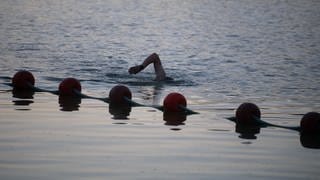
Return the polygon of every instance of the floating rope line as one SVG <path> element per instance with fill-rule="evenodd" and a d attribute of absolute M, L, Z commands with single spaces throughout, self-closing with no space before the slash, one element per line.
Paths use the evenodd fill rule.
<path fill-rule="evenodd" d="M 26 90 L 31 90 L 37 92 L 46 92 L 61 96 L 70 97 L 74 96 L 75 97 L 99 100 L 110 104 L 111 105 L 137 107 L 150 107 L 162 111 L 167 114 L 170 113 L 180 113 L 186 115 L 194 114 L 198 114 L 198 113 L 187 108 L 187 102 L 185 98 L 182 94 L 175 92 L 168 94 L 165 98 L 163 102 L 163 106 L 157 105 L 146 105 L 138 103 L 132 100 L 132 95 L 130 89 L 123 85 L 117 85 L 112 88 L 109 93 L 109 97 L 103 98 L 85 95 L 86 94 L 81 93 L 81 84 L 77 79 L 73 78 L 67 78 L 62 81 L 59 85 L 59 90 L 54 91 L 42 89 L 35 86 L 35 79 L 33 75 L 28 71 L 23 70 L 16 73 L 12 79 L 12 84 L 4 83 L 15 88 L 13 89 Z M 273 124 L 266 122 L 261 119 L 261 114 L 260 110 L 258 106 L 252 103 L 243 103 L 237 108 L 235 117 L 231 117 L 226 119 L 233 121 L 238 125 L 249 126 L 255 126 L 264 127 L 269 126 L 276 127 L 293 130 L 306 134 L 320 134 L 320 113 L 314 112 L 309 112 L 303 116 L 300 122 L 300 126 L 285 126 Z"/>
<path fill-rule="evenodd" d="M 285 126 L 273 124 L 267 122 L 260 119 L 260 118 L 253 116 L 252 117 L 256 122 L 253 124 L 248 124 L 250 125 L 246 124 L 248 126 L 254 125 L 252 126 L 266 127 L 270 126 L 271 127 L 276 127 L 286 129 L 298 131 L 300 132 L 300 126 Z M 227 117 L 229 118 L 225 118 L 233 122 L 237 123 L 237 118 L 235 117 Z"/>
<path fill-rule="evenodd" d="M 170 93 L 164 100 L 164 106 L 156 105 L 146 105 L 138 103 L 132 100 L 132 94 L 129 88 L 123 85 L 117 85 L 112 88 L 109 93 L 109 97 L 102 98 L 98 97 L 91 96 L 81 93 L 81 84 L 77 79 L 73 78 L 67 78 L 62 81 L 59 85 L 59 90 L 48 90 L 40 88 L 34 86 L 35 82 L 34 76 L 28 71 L 23 70 L 16 73 L 12 79 L 12 83 L 8 85 L 21 90 L 31 90 L 37 92 L 45 92 L 61 96 L 73 96 L 81 98 L 92 99 L 98 100 L 114 105 L 120 105 L 135 107 L 149 107 L 154 108 L 161 111 L 166 112 L 182 113 L 188 115 L 195 114 L 199 114 L 196 112 L 191 110 L 186 107 L 187 103 L 185 98 L 182 94 L 178 93 Z"/>
<path fill-rule="evenodd" d="M 107 98 L 102 98 L 90 96 L 83 94 L 79 91 L 75 89 L 72 91 L 79 97 L 86 99 L 93 99 L 102 101 L 108 103 L 110 103 L 110 99 L 106 97 Z"/>
<path fill-rule="evenodd" d="M 139 107 L 149 107 L 154 108 L 161 111 L 165 111 L 165 107 L 164 106 L 156 105 L 146 105 L 140 104 L 126 97 L 124 97 L 127 102 L 132 106 Z M 180 104 L 177 105 L 177 106 L 179 110 L 175 112 L 181 112 L 188 115 L 194 114 L 198 114 L 200 113 L 191 110 Z"/>
<path fill-rule="evenodd" d="M 45 92 L 57 95 L 59 95 L 59 91 L 57 89 L 56 91 L 48 90 L 43 89 L 36 87 L 33 85 L 29 83 L 28 82 L 28 87 L 32 90 L 36 92 Z"/>
<path fill-rule="evenodd" d="M 225 119 L 227 119 L 234 122 L 238 125 L 249 126 L 253 126 L 266 127 L 268 126 L 282 128 L 297 131 L 301 133 L 310 134 L 320 134 L 320 113 L 314 112 L 310 112 L 304 115 L 301 120 L 300 122 L 300 126 L 286 126 L 273 124 L 262 120 L 260 116 L 260 110 L 258 106 L 252 103 L 243 103 L 237 108 L 235 117 L 230 117 Z"/>
<path fill-rule="evenodd" d="M 147 105 L 138 103 L 129 98 L 125 96 L 122 98 L 125 100 L 126 104 L 130 105 L 132 107 L 148 107 L 156 109 L 162 111 L 164 111 L 164 106 L 156 105 Z M 90 96 L 83 94 L 77 90 L 74 90 L 74 93 L 78 96 L 82 98 L 93 99 L 102 101 L 107 103 L 111 103 L 110 98 L 102 98 L 98 97 Z M 189 109 L 184 106 L 178 104 L 179 112 L 189 115 L 194 114 L 198 114 L 198 112 L 193 111 Z"/>
<path fill-rule="evenodd" d="M 300 126 L 285 126 L 273 124 L 266 122 L 257 117 L 253 116 L 254 119 L 261 124 L 265 126 L 268 126 L 282 128 L 292 130 L 299 131 L 300 133 Z"/>

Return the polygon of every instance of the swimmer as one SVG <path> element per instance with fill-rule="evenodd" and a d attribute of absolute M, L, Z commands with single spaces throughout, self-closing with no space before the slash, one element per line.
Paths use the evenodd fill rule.
<path fill-rule="evenodd" d="M 155 81 L 159 81 L 174 80 L 171 78 L 166 76 L 165 70 L 164 69 L 161 63 L 161 61 L 158 55 L 159 54 L 154 53 L 150 55 L 144 60 L 144 62 L 140 65 L 134 66 L 130 68 L 129 68 L 128 72 L 131 74 L 136 74 L 138 73 L 147 67 L 148 65 L 153 63 L 154 64 L 154 68 L 156 76 Z"/>

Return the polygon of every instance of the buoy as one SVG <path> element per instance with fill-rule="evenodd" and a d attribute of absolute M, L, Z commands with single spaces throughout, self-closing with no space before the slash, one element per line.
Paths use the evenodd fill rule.
<path fill-rule="evenodd" d="M 124 104 L 128 104 L 124 97 L 131 99 L 132 98 L 132 94 L 128 87 L 127 87 L 123 85 L 116 85 L 111 89 L 109 93 L 109 97 L 110 103 L 115 105 L 117 104 L 119 105 Z"/>
<path fill-rule="evenodd" d="M 73 78 L 68 78 L 64 79 L 60 84 L 59 87 L 59 95 L 66 96 L 75 96 L 74 91 L 75 90 L 79 90 L 77 91 L 81 92 L 81 85 L 79 81 L 77 79 Z"/>
<path fill-rule="evenodd" d="M 21 89 L 28 89 L 32 88 L 29 86 L 32 85 L 32 87 L 35 83 L 35 79 L 31 72 L 25 70 L 21 70 L 16 73 L 12 79 L 12 84 L 14 88 Z"/>
<path fill-rule="evenodd" d="M 186 107 L 187 103 L 186 99 L 185 98 L 182 94 L 174 92 L 167 95 L 163 102 L 163 107 L 165 112 L 180 112 L 183 110 L 178 106 L 182 106 Z"/>
<path fill-rule="evenodd" d="M 301 132 L 304 133 L 312 134 L 315 133 L 320 133 L 320 113 L 314 112 L 309 112 L 304 115 L 301 120 L 300 123 Z"/>
<path fill-rule="evenodd" d="M 257 123 L 254 117 L 259 118 L 260 120 L 261 115 L 259 107 L 256 105 L 255 104 L 246 102 L 246 103 L 241 104 L 237 109 L 236 112 L 236 123 L 243 124 L 253 124 Z"/>

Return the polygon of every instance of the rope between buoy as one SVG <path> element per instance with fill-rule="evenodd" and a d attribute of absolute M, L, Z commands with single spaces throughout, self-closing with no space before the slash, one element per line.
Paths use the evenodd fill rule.
<path fill-rule="evenodd" d="M 267 122 L 262 120 L 262 119 L 255 116 L 252 116 L 256 122 L 252 125 L 257 125 L 262 127 L 266 127 L 268 126 L 281 128 L 286 129 L 297 131 L 301 132 L 300 131 L 300 126 L 286 126 L 278 125 L 270 123 Z M 225 118 L 227 119 L 236 123 L 237 123 L 236 118 L 237 117 L 227 117 L 229 118 Z"/>
<path fill-rule="evenodd" d="M 57 90 L 55 91 L 47 90 L 36 87 L 28 82 L 27 84 L 29 88 L 36 92 L 46 92 L 51 93 L 57 95 L 59 95 L 59 91 Z"/>
<path fill-rule="evenodd" d="M 99 100 L 107 103 L 110 103 L 110 99 L 108 98 L 102 98 L 90 96 L 86 95 L 82 93 L 76 89 L 73 89 L 73 92 L 78 96 L 82 98 L 91 99 Z"/>

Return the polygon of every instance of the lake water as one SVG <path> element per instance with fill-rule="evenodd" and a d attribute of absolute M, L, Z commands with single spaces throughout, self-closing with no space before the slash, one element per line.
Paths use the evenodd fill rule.
<path fill-rule="evenodd" d="M 320 1 L 312 0 L 267 0 L 246 0 L 182 1 L 150 0 L 140 1 L 110 0 L 104 1 L 66 0 L 32 0 L 28 1 L 2 0 L 0 6 L 0 173 L 1 179 L 277 179 L 318 179 L 320 164 L 319 149 L 308 146 L 297 131 L 271 127 L 251 130 L 241 130 L 225 118 L 233 116 L 236 108 L 243 102 L 253 102 L 261 108 L 262 119 L 271 123 L 287 126 L 298 126 L 303 114 L 312 111 L 320 112 Z M 161 105 L 164 98 L 170 92 L 181 92 L 187 99 L 189 108 L 201 114 L 185 117 L 185 122 L 175 123 L 166 122 L 162 111 L 141 106 L 130 109 L 111 109 L 107 103 L 91 99 L 73 100 L 60 98 L 50 93 L 38 93 L 22 95 L 11 91 L 11 87 L 4 85 L 20 69 L 30 70 L 36 78 L 36 86 L 54 91 L 65 77 L 73 77 L 80 80 L 84 94 L 99 97 L 107 97 L 110 89 L 117 84 L 125 84 L 132 92 L 134 101 L 144 104 Z M 153 82 L 154 75 L 152 66 L 137 75 L 128 75 L 128 67 L 141 63 L 153 51 L 159 54 L 167 73 L 175 81 L 164 83 Z"/>

